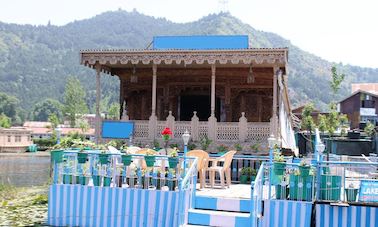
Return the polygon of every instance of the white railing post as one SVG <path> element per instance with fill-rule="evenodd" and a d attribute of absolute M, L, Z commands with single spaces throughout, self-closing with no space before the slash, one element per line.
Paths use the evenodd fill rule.
<path fill-rule="evenodd" d="M 149 119 L 148 125 L 148 129 L 149 133 L 148 136 L 149 140 L 151 140 L 155 139 L 157 124 L 157 116 L 155 115 L 151 115 Z"/>
<path fill-rule="evenodd" d="M 194 111 L 193 113 L 193 117 L 191 119 L 191 132 L 192 140 L 197 141 L 199 140 L 199 119 L 197 115 L 196 116 L 197 112 L 198 111 Z"/>
<path fill-rule="evenodd" d="M 172 111 L 169 111 L 169 114 L 166 119 L 166 127 L 168 127 L 173 131 L 175 131 L 175 118 L 172 114 Z"/>
<path fill-rule="evenodd" d="M 239 118 L 238 129 L 239 127 L 239 141 L 241 142 L 245 142 L 247 138 L 247 118 L 245 116 L 245 112 L 240 113 L 243 115 Z"/>
<path fill-rule="evenodd" d="M 211 115 L 208 119 L 208 135 L 209 139 L 210 139 L 214 142 L 218 141 L 217 140 L 217 120 L 215 116 L 213 115 Z"/>

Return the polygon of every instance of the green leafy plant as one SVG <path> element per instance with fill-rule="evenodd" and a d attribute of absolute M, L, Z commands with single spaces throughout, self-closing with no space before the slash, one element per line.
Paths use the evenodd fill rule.
<path fill-rule="evenodd" d="M 217 149 L 218 152 L 225 152 L 229 149 L 228 148 L 226 145 L 222 144 L 218 146 Z"/>
<path fill-rule="evenodd" d="M 153 142 L 153 146 L 155 150 L 160 150 L 161 146 L 160 148 L 160 144 L 158 140 L 156 139 L 154 139 Z"/>
<path fill-rule="evenodd" d="M 364 126 L 364 131 L 368 136 L 372 137 L 376 132 L 374 124 L 372 124 L 369 120 L 366 124 L 365 128 Z"/>
<path fill-rule="evenodd" d="M 193 142 L 190 141 L 188 145 L 188 149 L 191 150 L 192 150 L 196 149 L 197 145 Z"/>
<path fill-rule="evenodd" d="M 299 166 L 305 167 L 309 167 L 310 166 L 307 161 L 306 163 L 306 160 L 302 159 L 299 164 Z"/>
<path fill-rule="evenodd" d="M 170 148 L 175 149 L 173 148 L 178 148 L 178 144 L 170 144 L 170 146 L 169 144 Z"/>
<path fill-rule="evenodd" d="M 276 152 L 278 151 L 274 152 L 274 162 L 282 162 L 280 163 L 285 162 L 285 158 L 284 157 L 281 153 L 282 152 Z"/>
<path fill-rule="evenodd" d="M 260 147 L 261 145 L 258 143 L 256 143 L 250 146 L 250 148 L 251 150 L 257 153 L 258 151 L 259 153 Z"/>
<path fill-rule="evenodd" d="M 243 167 L 241 170 L 241 175 L 252 176 L 256 176 L 257 173 L 256 170 L 250 167 Z"/>
<path fill-rule="evenodd" d="M 170 153 L 169 156 L 172 157 L 178 157 L 178 151 L 176 147 L 174 148 L 173 149 Z"/>
<path fill-rule="evenodd" d="M 212 140 L 210 140 L 207 136 L 206 134 L 201 140 L 200 142 L 202 150 L 205 150 L 206 151 L 212 142 Z"/>
<path fill-rule="evenodd" d="M 234 146 L 236 151 L 240 152 L 241 150 L 242 152 L 243 147 L 238 143 L 237 142 Z"/>

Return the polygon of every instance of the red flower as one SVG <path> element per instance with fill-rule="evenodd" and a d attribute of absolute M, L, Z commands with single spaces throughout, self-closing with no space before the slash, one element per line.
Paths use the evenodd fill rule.
<path fill-rule="evenodd" d="M 172 130 L 171 132 L 170 128 L 166 127 L 161 133 L 163 135 L 170 135 L 171 137 L 172 133 Z"/>
<path fill-rule="evenodd" d="M 168 141 L 172 135 L 172 130 L 171 132 L 170 128 L 166 127 L 161 133 L 164 141 L 165 140 L 167 143 Z"/>

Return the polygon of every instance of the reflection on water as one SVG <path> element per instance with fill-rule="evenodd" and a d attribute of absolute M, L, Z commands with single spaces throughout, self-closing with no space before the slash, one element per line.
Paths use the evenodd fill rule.
<path fill-rule="evenodd" d="M 0 154 L 0 184 L 10 184 L 16 186 L 37 186 L 42 185 L 48 182 L 49 178 L 50 164 L 50 156 L 42 156 L 35 153 L 24 153 L 22 154 Z"/>

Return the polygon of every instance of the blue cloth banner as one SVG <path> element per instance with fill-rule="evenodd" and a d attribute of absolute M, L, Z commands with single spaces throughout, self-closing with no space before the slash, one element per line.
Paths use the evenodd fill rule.
<path fill-rule="evenodd" d="M 378 202 L 378 181 L 376 180 L 361 180 L 359 194 L 359 199 L 357 199 L 361 202 Z"/>

